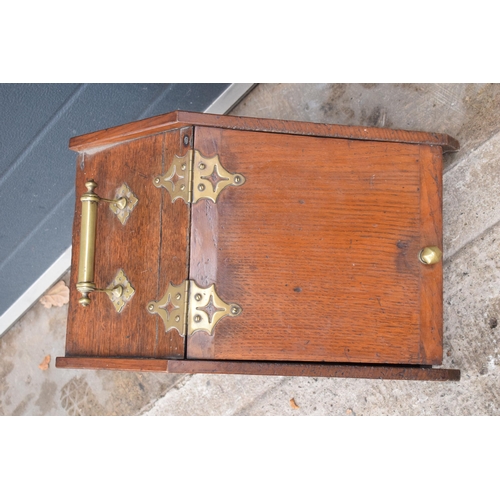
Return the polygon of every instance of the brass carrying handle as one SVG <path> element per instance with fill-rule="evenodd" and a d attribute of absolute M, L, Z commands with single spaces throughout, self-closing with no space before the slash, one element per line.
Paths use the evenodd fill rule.
<path fill-rule="evenodd" d="M 88 306 L 90 303 L 89 293 L 94 292 L 103 292 L 110 293 L 115 297 L 120 297 L 123 292 L 122 286 L 118 285 L 111 289 L 98 289 L 95 284 L 94 279 L 94 265 L 97 217 L 97 206 L 100 201 L 110 203 L 114 203 L 117 208 L 124 209 L 127 204 L 127 199 L 123 197 L 113 200 L 102 198 L 95 194 L 94 189 L 98 186 L 92 179 L 85 183 L 87 190 L 81 197 L 82 207 L 81 227 L 80 236 L 80 247 L 77 289 L 82 295 L 78 302 L 83 306 Z"/>

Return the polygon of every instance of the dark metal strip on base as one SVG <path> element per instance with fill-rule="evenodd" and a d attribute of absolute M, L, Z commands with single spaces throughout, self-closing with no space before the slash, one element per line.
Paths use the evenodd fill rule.
<path fill-rule="evenodd" d="M 460 380 L 460 370 L 450 369 L 437 369 L 430 367 L 399 365 L 373 365 L 330 363 L 306 363 L 272 362 L 220 361 L 194 360 L 169 360 L 168 373 L 205 373 L 258 375 L 277 376 L 296 376 L 378 379 L 402 380 L 455 381 Z"/>

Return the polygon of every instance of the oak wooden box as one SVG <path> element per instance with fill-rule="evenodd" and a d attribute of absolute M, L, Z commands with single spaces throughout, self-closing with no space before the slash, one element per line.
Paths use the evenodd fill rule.
<path fill-rule="evenodd" d="M 426 265 L 418 258 L 423 247 L 442 247 L 442 154 L 458 149 L 458 142 L 444 134 L 222 116 L 180 111 L 73 138 L 69 147 L 78 153 L 71 286 L 65 357 L 57 359 L 57 367 L 191 373 L 228 373 L 442 380 L 459 380 L 459 371 L 431 368 L 442 363 L 442 263 Z M 110 292 L 88 294 L 88 307 L 82 307 L 76 287 L 81 271 L 80 254 L 89 251 L 80 240 L 83 208 L 93 204 L 97 207 L 95 255 L 85 272 L 95 265 L 95 287 L 108 290 L 123 283 L 121 299 Z M 126 200 L 123 211 L 112 203 L 84 201 L 90 179 L 96 183 L 95 192 L 101 198 Z"/>

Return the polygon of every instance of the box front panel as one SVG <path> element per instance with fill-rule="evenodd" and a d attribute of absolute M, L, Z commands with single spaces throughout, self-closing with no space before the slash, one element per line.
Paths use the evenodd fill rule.
<path fill-rule="evenodd" d="M 120 144 L 92 154 L 82 153 L 78 161 L 76 187 L 77 196 L 73 240 L 73 251 L 70 302 L 65 356 L 176 358 L 184 357 L 184 340 L 175 331 L 165 332 L 159 317 L 148 313 L 148 303 L 163 295 L 166 282 L 182 282 L 187 276 L 189 209 L 182 201 L 172 204 L 165 190 L 156 188 L 152 179 L 165 171 L 175 155 L 183 155 L 188 147 L 183 144 L 184 135 L 192 136 L 192 128 L 177 130 Z M 125 183 L 138 201 L 123 225 L 107 203 L 99 202 L 97 209 L 95 252 L 95 283 L 98 288 L 107 288 L 121 269 L 135 292 L 119 313 L 107 293 L 90 293 L 90 304 L 83 308 L 78 302 L 81 296 L 76 290 L 79 261 L 82 206 L 80 196 L 87 191 L 85 184 L 91 178 L 97 185 L 95 191 L 100 197 L 111 199 L 120 196 L 119 188 Z"/>
<path fill-rule="evenodd" d="M 203 128 L 195 129 L 195 148 L 206 157 L 218 154 L 224 169 L 245 175 L 246 183 L 238 188 L 228 187 L 219 196 L 217 203 L 200 199 L 192 208 L 190 278 L 203 288 L 215 283 L 217 294 L 227 303 L 237 303 L 243 310 L 237 317 L 224 317 L 215 326 L 213 336 L 199 330 L 188 338 L 187 358 L 194 359 L 261 360 L 431 364 L 440 362 L 442 350 L 441 288 L 442 284 L 441 265 L 425 266 L 417 258 L 423 245 L 441 245 L 440 148 L 407 144 L 344 140 Z"/>

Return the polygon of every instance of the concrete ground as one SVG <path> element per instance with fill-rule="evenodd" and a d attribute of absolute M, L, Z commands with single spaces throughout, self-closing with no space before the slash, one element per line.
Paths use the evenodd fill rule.
<path fill-rule="evenodd" d="M 46 309 L 38 303 L 0 339 L 0 415 L 381 415 L 500 415 L 499 325 L 500 311 L 500 206 L 498 199 L 500 184 L 500 84 L 260 84 L 242 101 L 232 114 L 259 117 L 396 128 L 446 133 L 460 140 L 461 152 L 445 155 L 444 194 L 444 367 L 460 368 L 463 380 L 451 383 L 215 375 L 179 375 L 97 371 L 55 370 L 54 357 L 63 355 L 67 307 Z M 47 370 L 41 370 L 38 366 L 48 354 L 52 360 Z"/>

